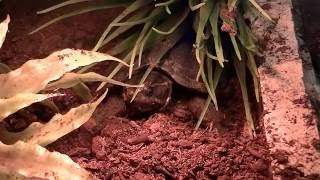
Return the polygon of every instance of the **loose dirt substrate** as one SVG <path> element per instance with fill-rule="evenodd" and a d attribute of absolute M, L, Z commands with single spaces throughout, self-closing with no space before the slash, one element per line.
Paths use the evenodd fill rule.
<path fill-rule="evenodd" d="M 275 21 L 275 24 L 267 24 L 260 21 L 255 24 L 256 31 L 259 33 L 260 39 L 266 46 L 264 54 L 265 60 L 259 70 L 261 81 L 261 86 L 264 112 L 262 117 L 266 131 L 267 141 L 270 147 L 272 162 L 271 166 L 275 179 L 282 177 L 283 175 L 294 178 L 301 177 L 307 177 L 311 179 L 320 179 L 320 163 L 319 140 L 319 135 L 316 123 L 316 115 L 310 103 L 303 81 L 304 76 L 302 67 L 302 61 L 299 55 L 299 50 L 294 28 L 293 19 L 291 11 L 292 5 L 290 0 L 272 0 L 274 1 L 265 2 L 263 7 L 268 9 L 268 12 Z M 269 31 L 262 32 L 266 29 Z"/>
<path fill-rule="evenodd" d="M 273 155 L 272 168 L 274 173 L 279 175 L 286 179 L 316 173 L 318 160 L 317 153 L 306 136 L 316 137 L 316 131 L 311 124 L 315 122 L 314 115 L 304 92 L 303 84 L 300 80 L 302 76 L 301 63 L 296 52 L 295 42 L 291 21 L 285 21 L 289 12 L 290 3 L 279 1 L 266 2 L 264 8 L 269 10 L 274 19 L 280 19 L 275 27 L 276 31 L 270 27 L 266 29 L 271 32 L 268 37 L 266 61 L 260 69 L 262 80 L 262 89 L 265 109 L 263 119 L 257 122 L 257 139 L 251 140 L 244 135 L 242 130 L 244 121 L 243 109 L 240 91 L 230 97 L 230 102 L 223 102 L 220 114 L 223 119 L 216 119 L 217 112 L 210 110 L 207 122 L 197 133 L 192 133 L 195 123 L 190 116 L 196 109 L 200 109 L 204 102 L 202 98 L 196 101 L 191 98 L 187 101 L 197 102 L 193 108 L 189 106 L 182 100 L 164 112 L 159 112 L 146 119 L 136 121 L 127 119 L 123 117 L 126 113 L 124 102 L 119 95 L 112 95 L 98 108 L 91 120 L 82 127 L 49 146 L 49 150 L 55 150 L 69 155 L 82 166 L 95 174 L 102 179 L 230 179 L 271 179 L 269 144 Z M 107 11 L 79 16 L 51 26 L 37 34 L 28 37 L 27 33 L 38 25 L 62 12 L 42 16 L 38 16 L 34 13 L 57 2 L 39 0 L 32 3 L 28 0 L 12 0 L 3 2 L 3 18 L 6 13 L 10 13 L 12 17 L 9 34 L 0 54 L 0 60 L 15 68 L 30 58 L 41 58 L 58 49 L 69 47 L 90 49 L 94 44 L 105 27 L 105 23 L 110 22 L 113 11 Z M 218 130 L 215 125 L 221 120 L 225 121 L 223 130 Z M 290 76 L 292 83 L 284 83 L 292 71 L 296 74 Z M 177 111 L 178 104 L 187 107 Z M 266 142 L 264 124 L 268 132 Z M 297 161 L 302 162 L 305 168 L 300 167 Z M 284 92 L 285 87 L 290 91 L 290 95 Z M 292 132 L 300 132 L 294 137 Z M 288 29 L 283 22 L 289 23 Z M 292 127 L 293 131 L 284 132 Z M 288 35 L 287 29 L 291 30 Z M 238 84 L 235 88 L 239 89 Z"/>
<path fill-rule="evenodd" d="M 269 179 L 269 154 L 264 139 L 263 128 L 259 125 L 258 130 L 258 136 L 255 140 L 251 140 L 245 136 L 243 136 L 241 131 L 243 114 L 232 114 L 238 113 L 238 109 L 242 109 L 242 106 L 236 105 L 231 109 L 225 110 L 231 115 L 228 119 L 230 128 L 224 129 L 224 132 L 219 132 L 215 127 L 211 131 L 208 129 L 201 129 L 197 133 L 193 133 L 194 125 L 194 121 L 185 118 L 179 118 L 169 111 L 165 113 L 157 113 L 145 120 L 141 121 L 135 121 L 124 118 L 116 117 L 117 114 L 123 112 L 124 105 L 119 97 L 118 100 L 100 107 L 92 119 L 78 130 L 54 143 L 49 148 L 65 153 L 72 157 L 77 163 L 89 170 L 102 179 Z M 110 116 L 110 107 L 117 109 L 119 112 L 113 112 L 115 116 Z M 195 101 L 200 102 L 197 97 Z"/>
<path fill-rule="evenodd" d="M 257 122 L 257 138 L 253 140 L 242 134 L 243 125 L 245 121 L 244 110 L 238 84 L 232 88 L 239 89 L 234 93 L 227 100 L 221 101 L 221 111 L 218 116 L 216 111 L 212 107 L 206 118 L 207 122 L 197 133 L 193 133 L 195 122 L 192 113 L 199 113 L 204 104 L 205 99 L 201 97 L 177 99 L 168 110 L 156 113 L 147 119 L 133 120 L 122 118 L 127 114 L 121 95 L 111 95 L 99 107 L 91 120 L 79 129 L 64 137 L 47 148 L 71 155 L 72 159 L 102 179 L 183 179 L 270 179 L 270 157 L 261 121 Z M 53 25 L 35 35 L 27 35 L 32 29 L 63 12 L 63 10 L 43 16 L 36 15 L 36 11 L 57 3 L 57 1 L 45 1 L 41 0 L 30 2 L 30 0 L 12 0 L 2 2 L 2 18 L 8 13 L 13 17 L 10 26 L 10 31 L 3 47 L 0 51 L 0 61 L 8 64 L 13 69 L 18 67 L 23 63 L 32 58 L 42 58 L 56 50 L 68 47 L 90 49 L 98 39 L 105 26 L 112 18 L 115 11 L 104 11 L 78 16 Z M 48 119 L 44 110 L 43 115 L 33 116 L 31 120 L 21 116 L 17 122 L 23 122 L 21 126 L 16 124 L 19 129 L 33 121 L 43 120 L 42 116 Z M 78 103 L 76 99 L 70 98 L 68 102 L 62 102 L 59 98 L 59 104 L 66 110 L 66 105 L 73 106 L 73 102 Z M 223 128 L 218 131 L 215 125 L 220 125 L 219 121 L 223 121 Z M 217 117 L 224 117 L 218 120 Z"/>

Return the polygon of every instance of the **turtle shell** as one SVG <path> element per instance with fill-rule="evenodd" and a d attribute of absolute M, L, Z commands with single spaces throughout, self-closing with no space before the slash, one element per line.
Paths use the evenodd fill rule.
<path fill-rule="evenodd" d="M 167 58 L 165 58 L 161 61 L 164 63 L 156 65 L 156 69 L 158 69 L 165 73 L 167 76 L 171 77 L 172 80 L 178 84 L 186 88 L 202 93 L 207 93 L 207 91 L 202 81 L 197 81 L 196 78 L 198 72 L 199 66 L 199 65 L 194 56 L 193 48 L 192 43 L 188 42 L 181 42 L 176 45 L 168 54 Z"/>

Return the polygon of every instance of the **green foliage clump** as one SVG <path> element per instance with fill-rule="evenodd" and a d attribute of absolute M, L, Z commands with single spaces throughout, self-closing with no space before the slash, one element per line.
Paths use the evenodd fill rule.
<path fill-rule="evenodd" d="M 208 97 L 207 102 L 196 126 L 196 130 L 200 125 L 203 117 L 210 103 L 213 102 L 217 110 L 218 109 L 217 100 L 215 93 L 221 74 L 224 69 L 225 63 L 233 64 L 235 70 L 241 86 L 246 116 L 250 130 L 250 134 L 255 135 L 254 125 L 249 104 L 246 77 L 249 73 L 253 79 L 257 101 L 259 101 L 259 84 L 257 68 L 255 63 L 254 56 L 258 52 L 255 42 L 254 36 L 244 18 L 244 13 L 249 13 L 256 17 L 262 15 L 271 21 L 271 19 L 254 0 L 168 0 L 164 1 L 136 0 L 119 1 L 115 0 L 105 1 L 98 3 L 84 3 L 85 0 L 69 0 L 62 3 L 39 12 L 39 14 L 46 13 L 71 4 L 83 3 L 83 6 L 73 11 L 56 18 L 41 26 L 31 33 L 34 33 L 56 22 L 69 17 L 92 11 L 118 7 L 123 7 L 124 9 L 105 29 L 92 51 L 96 51 L 121 35 L 121 39 L 120 43 L 110 51 L 111 55 L 118 56 L 130 65 L 128 75 L 131 78 L 134 67 L 140 67 L 143 52 L 151 48 L 160 48 L 159 52 L 154 59 L 154 63 L 159 63 L 163 57 L 181 38 L 187 31 L 188 27 L 193 27 L 195 34 L 195 40 L 194 44 L 195 52 L 195 57 L 199 64 L 199 69 L 197 79 L 201 78 L 208 92 Z M 149 66 L 139 84 L 143 84 L 145 80 L 154 67 L 153 64 Z M 109 76 L 110 78 L 117 74 L 123 65 L 119 64 Z M 160 42 L 164 40 L 168 42 L 164 47 L 159 47 Z M 86 71 L 90 66 L 81 70 L 80 72 Z M 135 95 L 139 92 L 138 88 Z M 103 87 L 105 82 L 99 88 Z"/>

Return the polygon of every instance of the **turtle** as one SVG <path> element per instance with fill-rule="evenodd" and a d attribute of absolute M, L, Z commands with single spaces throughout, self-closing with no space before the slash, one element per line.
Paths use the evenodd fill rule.
<path fill-rule="evenodd" d="M 152 70 L 144 83 L 144 87 L 139 90 L 139 92 L 132 102 L 132 98 L 137 88 L 124 88 L 123 97 L 129 110 L 134 113 L 150 113 L 161 110 L 167 106 L 171 99 L 171 95 L 174 84 L 196 93 L 205 94 L 207 93 L 205 86 L 201 81 L 197 81 L 196 78 L 199 65 L 193 55 L 193 48 L 192 43 L 185 41 L 177 43 L 168 53 L 166 57 L 159 63 L 153 65 L 153 58 L 159 49 L 157 48 L 152 49 L 145 57 L 140 68 L 135 69 L 133 77 L 127 82 L 137 84 L 149 67 L 153 66 Z"/>
<path fill-rule="evenodd" d="M 139 92 L 133 101 L 131 101 L 136 88 L 124 87 L 122 94 L 126 107 L 127 115 L 133 117 L 146 117 L 146 115 L 151 115 L 155 113 L 167 110 L 178 119 L 185 120 L 198 120 L 206 103 L 206 98 L 208 95 L 205 85 L 202 81 L 196 81 L 199 65 L 194 56 L 194 48 L 192 42 L 185 40 L 181 40 L 173 46 L 161 63 L 153 64 L 152 59 L 155 53 L 151 51 L 156 51 L 159 49 L 153 49 L 148 53 L 144 59 L 144 65 L 140 68 L 135 69 L 132 79 L 128 80 L 128 83 L 138 84 L 138 83 L 148 67 L 153 66 L 152 70 L 148 77 L 144 83 L 144 87 Z M 212 129 L 213 125 L 220 130 L 223 129 L 222 125 L 226 117 L 225 113 L 216 110 L 212 103 L 203 119 L 203 124 Z M 231 84 L 234 82 L 231 76 L 227 75 L 222 78 L 219 86 L 220 86 L 222 90 L 216 93 L 225 97 L 228 95 L 232 95 L 231 91 L 234 91 L 235 86 Z M 179 98 L 179 101 L 174 101 L 174 103 L 170 103 L 173 98 L 171 98 L 174 88 L 179 88 L 177 92 L 186 90 L 182 95 L 187 97 Z"/>

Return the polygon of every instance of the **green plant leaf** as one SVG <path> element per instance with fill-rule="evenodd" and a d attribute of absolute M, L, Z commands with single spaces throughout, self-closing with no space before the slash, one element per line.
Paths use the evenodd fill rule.
<path fill-rule="evenodd" d="M 194 4 L 193 1 L 195 0 L 188 0 L 189 6 L 192 11 L 196 11 L 197 10 L 206 4 L 205 2 L 202 2 L 196 5 L 192 5 Z"/>
<path fill-rule="evenodd" d="M 168 16 L 163 8 L 156 8 L 156 9 L 152 11 L 150 15 L 144 18 L 134 21 L 127 21 L 123 22 L 111 23 L 110 26 L 132 26 L 146 23 L 150 21 L 152 22 L 152 21 L 156 20 L 158 21 L 163 18 Z"/>
<path fill-rule="evenodd" d="M 60 8 L 70 5 L 79 3 L 84 2 L 91 1 L 89 0 L 68 0 L 66 1 L 65 1 L 56 5 L 52 6 L 48 8 L 37 12 L 37 14 L 42 14 L 47 13 Z"/>
<path fill-rule="evenodd" d="M 183 10 L 182 13 L 183 14 L 178 14 L 174 16 L 169 17 L 172 19 L 175 19 L 176 21 L 176 22 L 172 27 L 168 27 L 171 29 L 165 31 L 157 29 L 154 27 L 153 26 L 153 30 L 160 34 L 164 35 L 168 35 L 174 32 L 185 20 L 188 16 L 190 11 L 189 8 L 185 8 L 184 12 Z"/>
<path fill-rule="evenodd" d="M 72 109 L 64 115 L 60 114 L 56 114 L 48 123 L 44 124 L 38 123 L 39 122 L 32 123 L 29 127 L 24 130 L 20 132 L 15 133 L 6 131 L 0 131 L 0 139 L 3 143 L 8 144 L 12 144 L 20 140 L 21 140 L 30 144 L 38 144 L 42 146 L 45 146 L 55 141 L 61 137 L 80 127 L 83 124 L 89 120 L 96 108 L 102 101 L 106 97 L 107 91 L 99 97 L 99 99 L 92 103 L 84 104 Z"/>
<path fill-rule="evenodd" d="M 212 12 L 212 13 L 209 20 L 212 30 L 212 34 L 214 39 L 214 43 L 215 49 L 217 55 L 218 61 L 221 67 L 224 67 L 223 63 L 224 61 L 223 47 L 222 46 L 220 34 L 218 25 L 219 17 L 220 8 L 220 4 L 218 1 L 214 6 Z"/>
<path fill-rule="evenodd" d="M 50 25 L 65 19 L 71 17 L 82 14 L 89 12 L 100 10 L 113 8 L 121 6 L 123 6 L 122 2 L 121 4 L 115 3 L 117 4 L 110 4 L 106 2 L 104 5 L 99 4 L 93 5 L 89 5 L 87 6 L 76 10 L 62 15 L 51 20 L 37 28 L 28 34 L 33 34 L 49 26 Z"/>
<path fill-rule="evenodd" d="M 260 85 L 258 72 L 254 57 L 255 56 L 251 53 L 253 52 L 247 51 L 247 66 L 250 72 L 253 79 L 255 89 L 255 93 L 256 101 L 259 102 L 260 100 Z"/>
<path fill-rule="evenodd" d="M 115 30 L 109 35 L 106 38 L 101 45 L 101 47 L 105 45 L 117 37 L 130 29 L 135 26 L 121 26 L 119 27 L 115 27 Z M 140 19 L 147 15 L 150 11 L 150 9 L 146 8 L 146 9 L 139 11 L 131 17 L 129 17 L 128 21 L 135 21 Z M 115 50 L 118 48 L 113 48 L 113 50 Z M 135 33 L 133 34 L 138 34 L 136 33 Z"/>
<path fill-rule="evenodd" d="M 241 54 L 239 48 L 236 38 L 234 36 L 230 35 L 230 38 L 233 46 L 236 54 L 239 60 L 242 60 Z"/>
<path fill-rule="evenodd" d="M 129 6 L 120 14 L 109 24 L 99 39 L 97 43 L 93 49 L 93 51 L 97 51 L 102 45 L 103 42 L 114 26 L 111 25 L 119 22 L 130 14 L 139 9 L 147 5 L 152 2 L 149 0 L 136 0 Z"/>
<path fill-rule="evenodd" d="M 236 5 L 240 2 L 237 0 L 228 0 L 227 5 L 228 3 L 228 9 L 230 12 L 236 10 L 234 9 L 238 6 Z"/>
<path fill-rule="evenodd" d="M 149 31 L 143 39 L 140 46 L 138 60 L 138 65 L 140 68 L 142 61 L 142 57 L 146 43 L 147 42 L 149 38 L 152 33 L 152 29 L 150 30 Z"/>
<path fill-rule="evenodd" d="M 215 91 L 212 91 L 212 89 L 208 81 L 208 77 L 206 75 L 204 68 L 205 64 L 204 62 L 205 54 L 204 52 L 200 52 L 200 60 L 201 60 L 200 64 L 199 73 L 202 78 L 202 80 L 207 90 L 209 95 L 215 106 L 216 110 L 218 110 L 217 97 L 216 99 Z"/>
<path fill-rule="evenodd" d="M 149 34 L 147 39 L 143 40 L 146 41 L 142 43 L 146 44 L 144 46 L 144 50 L 147 50 L 153 47 L 156 47 L 156 44 L 160 42 L 164 37 L 164 35 L 157 33 L 154 31 L 150 31 L 150 34 Z M 173 21 L 170 18 L 165 21 L 159 24 L 156 28 L 159 29 L 165 28 L 172 25 Z M 112 78 L 120 71 L 123 66 L 122 64 L 118 64 L 115 68 L 109 75 L 109 76 L 107 77 Z M 132 51 L 128 53 L 124 59 L 124 62 L 129 62 L 132 52 Z M 97 91 L 102 89 L 107 83 L 101 83 L 101 84 L 97 89 Z M 185 31 L 187 27 L 183 27 L 187 25 L 185 24 L 183 24 L 180 26 L 185 28 Z"/>
<path fill-rule="evenodd" d="M 210 105 L 212 100 L 210 96 L 208 96 L 205 103 L 204 107 L 202 107 L 202 110 L 197 122 L 195 127 L 194 131 L 197 131 L 199 128 L 205 116 Z"/>
<path fill-rule="evenodd" d="M 59 113 L 60 111 L 56 104 L 51 100 L 47 99 L 45 100 L 40 102 L 41 104 L 47 107 L 55 113 Z"/>
<path fill-rule="evenodd" d="M 66 89 L 72 87 L 80 83 L 81 82 L 95 82 L 97 81 L 110 83 L 116 85 L 127 87 L 143 87 L 139 85 L 132 85 L 120 82 L 112 79 L 93 72 L 89 72 L 89 73 L 82 74 L 72 73 L 67 73 L 60 79 L 56 81 L 51 83 L 46 86 L 46 90 L 48 90 L 61 89 L 59 88 Z"/>
<path fill-rule="evenodd" d="M 272 21 L 272 19 L 259 5 L 255 0 L 249 0 L 249 1 L 261 14 L 269 20 Z"/>
<path fill-rule="evenodd" d="M 85 170 L 80 167 L 77 163 L 73 162 L 71 158 L 66 155 L 61 154 L 57 152 L 51 152 L 42 147 L 38 145 L 30 144 L 19 141 L 13 145 L 6 145 L 0 142 L 0 158 L 1 162 L 0 167 L 0 179 L 7 180 L 48 179 L 64 179 L 91 180 L 96 179 L 95 177 Z"/>
<path fill-rule="evenodd" d="M 115 55 L 113 56 L 119 55 L 127 51 L 128 50 L 132 49 L 134 47 L 135 43 L 137 40 L 139 35 L 138 32 L 134 32 L 136 33 L 133 33 L 125 39 L 119 43 L 112 49 L 108 52 L 110 52 L 110 54 Z"/>
<path fill-rule="evenodd" d="M 214 74 L 212 71 L 212 65 L 211 63 L 208 59 L 208 62 L 210 62 L 210 64 L 208 64 L 208 71 L 209 87 L 210 87 L 212 92 L 215 92 L 216 89 L 221 75 L 223 70 L 223 69 L 217 62 L 216 64 Z M 199 117 L 196 125 L 194 131 L 197 131 L 199 128 L 208 109 L 210 104 L 212 101 L 212 99 L 210 95 L 207 96 L 206 102 L 203 108 L 202 109 L 201 113 Z M 215 106 L 217 107 L 218 105 L 216 104 Z"/>
<path fill-rule="evenodd" d="M 139 83 L 139 85 L 142 85 L 145 81 L 153 69 L 161 60 L 167 53 L 182 37 L 186 32 L 186 25 L 184 22 L 184 25 L 175 30 L 173 33 L 168 35 L 164 37 L 164 39 L 160 41 L 154 46 L 156 48 L 153 48 L 148 56 L 149 62 L 149 66 Z M 140 92 L 141 88 L 137 88 L 134 93 L 132 97 L 131 102 L 133 102 L 135 98 L 138 94 Z"/>
<path fill-rule="evenodd" d="M 119 43 L 112 49 L 109 52 L 112 56 L 116 56 L 123 53 L 133 47 L 135 43 L 137 38 L 138 38 L 138 33 L 134 32 L 136 33 L 132 33 L 130 36 L 123 40 Z M 83 73 L 85 72 L 96 65 L 98 63 L 93 63 L 93 64 L 83 67 L 78 71 L 76 72 L 79 73 Z M 124 60 L 123 62 L 128 63 L 129 61 Z M 120 66 L 124 66 L 121 64 L 117 65 Z"/>
<path fill-rule="evenodd" d="M 138 38 L 136 42 L 135 43 L 134 47 L 132 51 L 130 62 L 129 73 L 129 78 L 130 80 L 133 72 L 134 64 L 135 57 L 136 59 L 137 52 L 141 45 L 141 43 L 146 36 L 150 30 L 153 24 L 152 22 L 147 22 L 144 26 L 141 32 L 140 33 Z"/>
<path fill-rule="evenodd" d="M 201 7 L 199 11 L 199 22 L 196 28 L 196 39 L 195 43 L 196 47 L 196 58 L 199 64 L 201 62 L 200 57 L 200 51 L 202 47 L 203 43 L 204 30 L 207 23 L 210 18 L 209 18 L 213 10 L 214 3 L 212 2 L 214 1 L 207 1 L 206 4 Z"/>
<path fill-rule="evenodd" d="M 244 61 L 240 61 L 237 59 L 236 59 L 232 62 L 234 62 L 234 66 L 236 71 L 237 76 L 239 80 L 242 94 L 245 110 L 246 117 L 249 130 L 249 134 L 253 137 L 257 137 L 256 136 L 255 128 L 251 112 L 247 89 L 246 74 L 246 65 Z"/>
<path fill-rule="evenodd" d="M 72 91 L 82 99 L 85 101 L 90 101 L 93 97 L 91 91 L 88 86 L 87 87 L 84 83 L 80 82 L 81 83 L 76 84 L 73 86 L 72 87 Z"/>
<path fill-rule="evenodd" d="M 245 22 L 243 17 L 238 11 L 237 16 L 237 23 L 239 31 L 239 35 L 238 37 L 241 43 L 244 47 L 250 51 L 255 52 L 257 52 L 257 48 L 254 41 L 254 37 L 250 29 Z"/>

